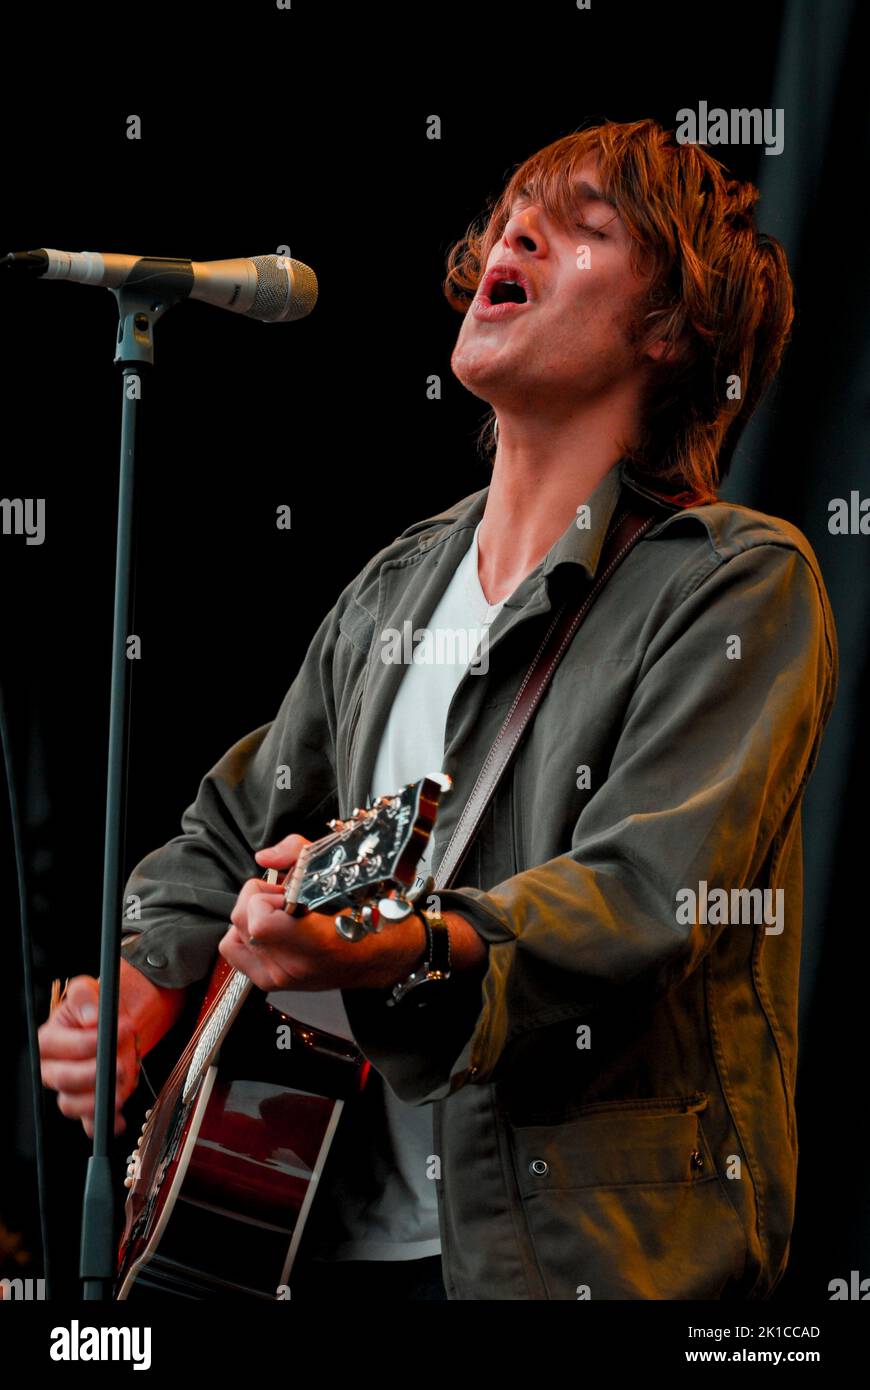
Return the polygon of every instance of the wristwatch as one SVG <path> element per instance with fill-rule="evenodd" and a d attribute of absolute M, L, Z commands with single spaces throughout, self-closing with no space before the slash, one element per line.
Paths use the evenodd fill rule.
<path fill-rule="evenodd" d="M 415 1001 L 421 1005 L 427 1002 L 434 985 L 450 978 L 451 953 L 448 923 L 436 912 L 426 912 L 415 905 L 414 910 L 426 927 L 427 945 L 424 961 L 402 982 L 393 987 L 391 997 L 386 1001 L 388 1006 L 393 1006 L 403 1000 L 410 992 L 425 987 Z"/>

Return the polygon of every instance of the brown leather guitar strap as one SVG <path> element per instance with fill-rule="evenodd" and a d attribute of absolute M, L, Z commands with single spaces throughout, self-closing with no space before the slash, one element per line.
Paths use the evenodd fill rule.
<path fill-rule="evenodd" d="M 578 593 L 571 593 L 564 598 L 557 610 L 480 772 L 435 875 L 435 887 L 447 888 L 454 878 L 480 825 L 490 801 L 560 661 L 595 599 L 609 578 L 633 546 L 657 519 L 653 504 L 645 511 L 626 505 L 624 492 L 603 546 L 596 577 L 591 586 L 586 578 Z"/>

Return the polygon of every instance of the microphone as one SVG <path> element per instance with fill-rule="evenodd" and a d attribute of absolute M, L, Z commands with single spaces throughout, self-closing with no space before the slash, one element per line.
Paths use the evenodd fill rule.
<path fill-rule="evenodd" d="M 317 278 L 310 266 L 286 256 L 270 255 L 199 262 L 181 259 L 145 257 L 111 253 L 65 252 L 49 248 L 8 254 L 0 259 L 0 266 L 48 279 L 61 279 L 118 290 L 122 286 L 154 292 L 155 300 L 168 293 L 176 299 L 197 299 L 264 322 L 286 322 L 303 318 L 312 311 L 318 296 Z"/>

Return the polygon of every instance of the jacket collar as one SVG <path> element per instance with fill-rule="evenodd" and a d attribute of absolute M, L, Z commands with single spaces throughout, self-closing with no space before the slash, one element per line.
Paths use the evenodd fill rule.
<path fill-rule="evenodd" d="M 487 487 L 459 501 L 438 514 L 412 524 L 402 534 L 392 555 L 368 573 L 371 587 L 363 595 L 356 593 L 357 605 L 371 620 L 370 632 L 383 634 L 388 628 L 402 631 L 407 621 L 413 628 L 428 625 L 459 561 L 471 545 L 472 534 L 485 509 L 488 493 Z M 574 518 L 541 562 L 508 597 L 490 628 L 489 649 L 490 661 L 506 638 L 524 623 L 551 610 L 554 600 L 552 575 L 559 565 L 567 578 L 569 564 L 579 564 L 591 576 L 599 563 L 604 540 L 620 496 L 621 468 L 615 464 L 588 499 L 590 526 L 580 530 Z M 377 746 L 402 677 L 402 664 L 380 660 L 381 642 L 373 639 L 370 645 L 368 674 L 365 681 L 356 743 L 360 753 L 349 765 L 349 805 L 364 805 L 368 797 Z M 474 681 L 474 674 L 468 670 L 461 679 Z"/>
<path fill-rule="evenodd" d="M 674 514 L 683 509 L 679 505 L 665 500 L 650 490 L 634 476 L 628 459 L 621 459 L 602 479 L 586 501 L 588 525 L 578 526 L 577 519 L 573 519 L 532 574 L 540 579 L 548 576 L 563 563 L 580 564 L 591 580 L 596 575 L 605 539 L 624 487 L 646 501 L 654 503 L 659 519 L 647 534 L 652 535 Z M 417 550 L 421 553 L 464 529 L 473 530 L 483 516 L 489 491 L 488 486 L 417 526 L 427 528 L 420 533 Z M 525 598 L 528 576 L 512 597 L 521 605 Z M 516 606 L 509 598 L 506 606 Z M 415 526 L 404 534 L 414 533 Z M 432 524 L 447 522 L 446 526 Z"/>

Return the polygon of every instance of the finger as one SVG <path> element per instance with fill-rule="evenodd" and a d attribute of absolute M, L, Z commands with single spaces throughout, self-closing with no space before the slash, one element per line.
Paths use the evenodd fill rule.
<path fill-rule="evenodd" d="M 120 1109 L 117 1109 L 115 1115 L 114 1133 L 117 1137 L 127 1129 L 126 1121 Z M 93 1120 L 88 1118 L 82 1118 L 82 1123 L 84 1130 L 88 1137 L 93 1138 L 94 1128 Z"/>
<path fill-rule="evenodd" d="M 299 834 L 291 834 L 272 846 L 265 847 L 257 851 L 254 857 L 267 868 L 293 867 L 302 849 L 312 842 Z"/>
<path fill-rule="evenodd" d="M 282 950 L 306 958 L 313 953 L 319 955 L 340 941 L 335 929 L 334 915 L 309 911 L 298 917 L 293 917 L 284 911 L 269 910 L 270 904 L 262 902 L 249 914 L 247 937 L 252 938 L 259 944 L 270 949 Z"/>
<path fill-rule="evenodd" d="M 248 976 L 260 988 L 272 988 L 271 984 L 265 983 L 270 979 L 265 970 L 259 953 L 252 950 L 236 928 L 231 928 L 219 943 L 219 952 L 233 968 Z"/>
<path fill-rule="evenodd" d="M 41 1066 L 42 1081 L 48 1088 L 63 1092 L 78 1093 L 94 1092 L 96 1082 L 97 1061 L 93 1058 L 81 1062 L 64 1057 L 60 1059 L 43 1059 Z M 116 1089 L 126 1097 L 138 1086 L 140 1061 L 132 1036 L 128 1041 L 119 1041 L 116 1059 Z"/>
<path fill-rule="evenodd" d="M 95 1028 L 62 1022 L 57 1016 L 59 1009 L 38 1031 L 39 1049 L 42 1060 L 60 1060 L 91 1059 L 97 1055 L 97 1032 Z M 118 1030 L 118 1047 L 135 1044 L 135 1026 L 129 1018 L 122 1014 L 119 1019 Z"/>
<path fill-rule="evenodd" d="M 39 1030 L 40 1053 L 43 1059 L 82 1059 L 95 1057 L 97 1048 L 97 1034 L 96 1029 L 65 1026 L 52 1020 Z"/>
<path fill-rule="evenodd" d="M 229 946 L 222 942 L 219 948 L 220 953 L 234 969 L 247 976 L 257 987 L 266 992 L 276 987 L 275 981 L 270 971 L 266 967 L 265 960 L 258 958 L 256 954 L 241 946 Z"/>
<path fill-rule="evenodd" d="M 262 942 L 247 935 L 247 929 L 241 932 L 236 928 L 231 928 L 220 944 L 221 952 L 227 960 L 257 983 L 262 988 L 287 987 L 287 983 L 292 977 L 281 960 L 279 952 L 266 949 Z M 286 918 L 283 913 L 273 915 L 286 922 Z"/>
<path fill-rule="evenodd" d="M 46 1087 L 59 1091 L 76 1093 L 94 1090 L 96 1079 L 96 1059 L 84 1062 L 68 1061 L 44 1061 L 41 1067 L 41 1078 Z"/>
<path fill-rule="evenodd" d="M 266 992 L 276 988 L 287 988 L 291 977 L 270 962 L 267 953 L 252 949 L 243 942 L 234 930 L 225 935 L 219 945 L 219 952 L 233 968 L 246 975 L 258 987 Z"/>
<path fill-rule="evenodd" d="M 96 1030 L 98 1019 L 98 1003 L 96 999 L 84 1001 L 77 1005 L 64 999 L 50 1015 L 47 1024 L 59 1024 L 63 1026 L 92 1032 Z"/>
<path fill-rule="evenodd" d="M 95 1092 L 79 1093 L 60 1091 L 57 1097 L 58 1108 L 67 1118 L 93 1120 L 95 1107 Z M 113 1100 L 114 1107 L 117 1112 L 128 1097 L 117 1087 Z"/>
<path fill-rule="evenodd" d="M 292 946 L 294 939 L 300 939 L 300 928 L 296 920 L 292 918 L 281 908 L 277 908 L 274 900 L 258 894 L 249 901 L 246 928 L 240 933 L 244 943 L 250 945 L 252 940 L 262 944 L 280 944 L 288 948 Z"/>
<path fill-rule="evenodd" d="M 99 982 L 92 977 L 78 976 L 71 980 L 67 988 L 66 995 L 56 1011 L 54 1016 L 79 1026 L 93 1026 L 98 1022 Z"/>
<path fill-rule="evenodd" d="M 281 900 L 284 891 L 280 884 L 269 884 L 262 879 L 255 878 L 246 881 L 241 890 L 229 920 L 244 933 L 247 921 L 248 905 L 252 897 L 260 895 L 270 896 L 274 900 Z"/>

